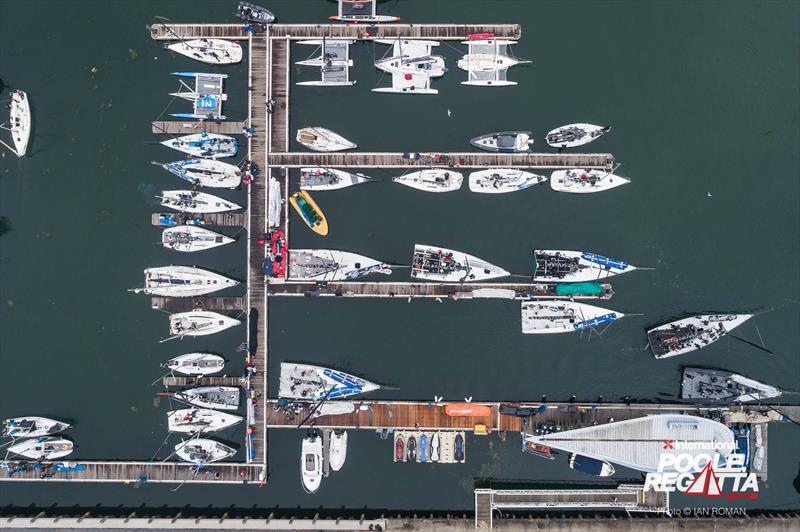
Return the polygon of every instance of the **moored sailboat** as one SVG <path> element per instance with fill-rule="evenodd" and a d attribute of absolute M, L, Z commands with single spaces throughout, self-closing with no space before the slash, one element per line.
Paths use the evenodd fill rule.
<path fill-rule="evenodd" d="M 49 418 L 33 416 L 28 416 L 6 419 L 3 423 L 4 427 L 3 436 L 15 439 L 20 438 L 33 438 L 55 434 L 70 428 L 69 424 Z"/>
<path fill-rule="evenodd" d="M 433 281 L 458 282 L 466 282 L 481 281 L 511 275 L 508 271 L 471 255 L 462 252 L 434 246 L 415 244 L 414 253 L 412 260 L 411 273 L 412 278 Z"/>
<path fill-rule="evenodd" d="M 173 358 L 161 365 L 173 372 L 193 376 L 203 376 L 208 375 L 222 371 L 226 362 L 221 356 L 210 353 L 196 352 L 184 354 Z"/>
<path fill-rule="evenodd" d="M 22 158 L 26 153 L 31 131 L 31 113 L 29 101 L 27 94 L 21 90 L 16 90 L 11 94 L 10 105 L 10 129 L 17 156 Z"/>
<path fill-rule="evenodd" d="M 647 335 L 651 350 L 657 359 L 681 355 L 707 346 L 715 342 L 752 317 L 752 314 L 703 314 L 682 319 L 648 330 Z"/>
<path fill-rule="evenodd" d="M 233 456 L 236 452 L 233 448 L 211 439 L 197 438 L 178 443 L 174 448 L 175 454 L 184 461 L 196 464 L 205 464 L 217 462 Z"/>
<path fill-rule="evenodd" d="M 210 271 L 193 267 L 177 266 L 145 268 L 145 284 L 144 288 L 129 290 L 135 293 L 143 293 L 151 295 L 174 297 L 189 297 L 203 295 L 238 285 L 239 282 Z"/>
<path fill-rule="evenodd" d="M 203 386 L 179 391 L 171 394 L 173 398 L 196 407 L 220 410 L 234 410 L 238 409 L 240 401 L 240 390 L 238 387 L 226 386 Z"/>
<path fill-rule="evenodd" d="M 493 194 L 514 192 L 528 188 L 532 186 L 546 181 L 547 177 L 516 169 L 508 168 L 494 168 L 483 170 L 470 173 L 469 178 L 469 188 L 472 192 Z"/>
<path fill-rule="evenodd" d="M 162 245 L 166 248 L 176 251 L 185 252 L 194 252 L 213 248 L 225 245 L 234 242 L 234 239 L 207 229 L 194 225 L 180 225 L 166 228 L 162 233 Z"/>
<path fill-rule="evenodd" d="M 64 438 L 52 437 L 42 437 L 38 438 L 24 440 L 8 447 L 8 452 L 14 454 L 38 461 L 49 460 L 54 460 L 68 455 L 72 453 L 74 446 L 73 442 Z"/>
<path fill-rule="evenodd" d="M 182 40 L 176 43 L 170 44 L 166 46 L 167 49 L 207 64 L 216 64 L 221 65 L 232 64 L 240 62 L 243 54 L 241 45 L 236 42 L 231 40 L 208 38 L 201 38 L 197 39 Z"/>
<path fill-rule="evenodd" d="M 367 182 L 372 179 L 364 174 L 348 172 L 332 168 L 313 167 L 311 168 L 301 168 L 300 173 L 300 188 L 303 190 L 333 190 L 340 189 Z"/>
<path fill-rule="evenodd" d="M 412 188 L 428 192 L 434 192 L 438 193 L 455 191 L 461 188 L 463 181 L 463 175 L 456 171 L 438 168 L 432 168 L 406 174 L 392 179 L 394 182 L 399 183 Z"/>
<path fill-rule="evenodd" d="M 589 252 L 565 250 L 533 250 L 533 279 L 537 282 L 582 282 L 593 281 L 636 270 L 637 268 L 624 261 L 609 258 Z"/>
<path fill-rule="evenodd" d="M 162 145 L 175 149 L 194 157 L 222 158 L 235 156 L 238 151 L 238 142 L 236 138 L 219 134 L 202 132 L 169 139 L 161 142 Z"/>
<path fill-rule="evenodd" d="M 240 324 L 240 321 L 215 312 L 200 310 L 172 314 L 169 318 L 170 326 L 170 333 L 176 337 L 191 336 L 201 336 L 210 335 L 235 326 Z"/>
<path fill-rule="evenodd" d="M 241 422 L 244 418 L 232 414 L 220 412 L 214 410 L 198 408 L 188 408 L 167 412 L 168 428 L 169 432 L 186 433 L 209 433 L 219 431 L 235 425 Z"/>
<path fill-rule="evenodd" d="M 353 280 L 372 273 L 392 274 L 391 265 L 358 254 L 337 250 L 315 249 L 290 249 L 289 253 L 288 268 L 288 279 L 295 280 L 334 281 L 347 280 Z"/>
<path fill-rule="evenodd" d="M 593 193 L 612 189 L 621 186 L 630 182 L 630 179 L 609 172 L 598 170 L 565 169 L 552 172 L 550 180 L 551 188 L 555 191 L 573 193 Z"/>
<path fill-rule="evenodd" d="M 546 136 L 546 141 L 549 145 L 560 149 L 581 146 L 587 144 L 600 137 L 611 130 L 611 126 L 601 126 L 583 123 L 576 123 L 563 126 L 550 131 Z"/>
<path fill-rule="evenodd" d="M 301 144 L 314 151 L 325 152 L 333 152 L 357 148 L 357 145 L 328 129 L 321 127 L 306 127 L 298 130 L 296 139 Z"/>
<path fill-rule="evenodd" d="M 521 307 L 521 313 L 522 333 L 527 334 L 543 334 L 564 333 L 591 329 L 610 324 L 624 316 L 624 314 L 606 309 L 572 301 L 552 300 L 554 301 L 540 301 L 522 302 Z"/>
<path fill-rule="evenodd" d="M 505 131 L 501 132 L 489 133 L 472 138 L 470 142 L 474 147 L 488 151 L 504 153 L 518 153 L 530 151 L 530 146 L 534 142 L 530 131 Z"/>
<path fill-rule="evenodd" d="M 766 400 L 780 397 L 783 393 L 781 389 L 729 371 L 692 367 L 685 367 L 683 371 L 681 391 L 681 399 L 710 404 L 732 404 Z"/>
<path fill-rule="evenodd" d="M 366 393 L 380 389 L 379 385 L 347 373 L 329 368 L 304 364 L 283 362 L 280 367 L 279 388 L 279 397 L 286 398 L 311 400 L 332 399 L 338 399 Z"/>
<path fill-rule="evenodd" d="M 241 184 L 241 171 L 238 166 L 213 159 L 200 159 L 194 158 L 164 164 L 160 163 L 155 163 L 179 177 L 195 185 L 212 188 L 224 188 L 235 189 Z"/>
<path fill-rule="evenodd" d="M 171 190 L 162 192 L 160 197 L 161 201 L 161 205 L 181 212 L 200 213 L 218 213 L 231 211 L 241 209 L 239 205 L 217 196 L 206 193 L 189 190 Z"/>

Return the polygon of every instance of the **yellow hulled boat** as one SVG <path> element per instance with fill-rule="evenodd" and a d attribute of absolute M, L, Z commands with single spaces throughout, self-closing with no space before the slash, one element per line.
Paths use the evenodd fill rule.
<path fill-rule="evenodd" d="M 308 226 L 319 235 L 324 236 L 328 234 L 328 226 L 326 218 L 316 203 L 306 191 L 300 191 L 290 196 L 289 200 L 291 204 Z"/>

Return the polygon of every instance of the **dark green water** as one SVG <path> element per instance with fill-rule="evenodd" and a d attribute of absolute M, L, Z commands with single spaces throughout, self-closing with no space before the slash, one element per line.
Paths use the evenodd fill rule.
<path fill-rule="evenodd" d="M 370 94 L 380 77 L 371 67 L 374 47 L 359 44 L 354 50 L 356 86 L 348 88 L 293 87 L 291 126 L 328 126 L 370 151 L 463 151 L 472 135 L 500 129 L 533 129 L 539 143 L 551 127 L 577 121 L 612 124 L 615 131 L 589 147 L 614 153 L 633 183 L 613 191 L 584 197 L 553 193 L 548 186 L 496 197 L 461 192 L 433 196 L 386 182 L 314 196 L 330 220 L 331 234 L 322 240 L 292 218 L 291 246 L 340 248 L 406 264 L 415 241 L 464 250 L 520 273 L 528 273 L 531 248 L 588 249 L 657 269 L 618 277 L 610 309 L 645 315 L 622 319 L 600 338 L 522 336 L 515 301 L 431 302 L 277 299 L 270 302 L 270 368 L 274 375 L 281 360 L 305 361 L 349 369 L 400 389 L 380 391 L 375 398 L 519 399 L 618 398 L 668 399 L 678 393 L 680 365 L 687 363 L 727 368 L 784 388 L 800 389 L 800 277 L 799 124 L 800 116 L 800 9 L 796 3 L 439 1 L 401 1 L 381 5 L 408 21 L 519 22 L 524 36 L 514 52 L 535 62 L 509 71 L 519 86 L 493 90 L 461 86 L 454 48 L 441 46 L 451 71 L 437 83 L 438 97 Z M 148 163 L 179 158 L 153 142 L 149 122 L 162 113 L 177 85 L 168 72 L 209 68 L 166 53 L 144 30 L 157 14 L 179 21 L 228 21 L 235 2 L 16 2 L 0 1 L 0 77 L 9 87 L 27 90 L 36 120 L 28 158 L 0 157 L 0 212 L 11 229 L 0 236 L 0 339 L 0 418 L 31 413 L 75 420 L 76 458 L 150 459 L 165 438 L 164 406 L 154 401 L 160 361 L 191 349 L 217 350 L 229 356 L 231 374 L 241 370 L 236 348 L 243 340 L 243 327 L 200 340 L 157 344 L 168 328 L 166 315 L 149 309 L 148 299 L 124 291 L 140 284 L 143 267 L 170 264 L 194 264 L 245 277 L 243 243 L 189 257 L 172 254 L 158 246 L 159 230 L 149 224 L 159 190 L 183 187 L 175 177 Z M 404 466 L 391 463 L 391 443 L 369 433 L 350 434 L 348 463 L 312 497 L 302 493 L 297 468 L 301 433 L 274 430 L 269 434 L 270 484 L 261 490 L 238 487 L 145 487 L 2 483 L 0 504 L 171 505 L 309 508 L 470 509 L 475 478 L 585 482 L 564 463 L 532 459 L 518 450 L 519 439 L 468 438 L 465 466 Z M 692 311 L 770 311 L 754 320 L 775 357 L 727 340 L 687 357 L 658 361 L 643 349 L 645 327 Z M 794 425 L 769 428 L 770 480 L 754 507 L 799 508 L 800 498 L 791 483 L 797 474 L 800 431 Z M 333 3 L 295 0 L 268 2 L 284 22 L 321 21 L 336 10 Z M 227 115 L 235 119 L 246 115 L 246 66 L 229 67 Z M 293 46 L 292 59 L 303 59 L 311 50 Z M 292 67 L 295 80 L 317 74 Z M 243 192 L 221 192 L 231 199 L 245 201 Z M 638 473 L 622 470 L 619 479 L 639 479 Z M 758 338 L 752 323 L 739 334 Z"/>

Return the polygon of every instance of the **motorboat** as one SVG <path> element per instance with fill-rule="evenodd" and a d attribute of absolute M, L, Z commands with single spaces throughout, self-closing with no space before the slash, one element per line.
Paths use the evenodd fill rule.
<path fill-rule="evenodd" d="M 611 130 L 611 126 L 601 126 L 583 123 L 576 123 L 559 127 L 550 131 L 546 136 L 546 141 L 549 145 L 560 149 L 581 146 L 587 144 L 600 137 Z"/>
<path fill-rule="evenodd" d="M 197 352 L 192 352 L 175 357 L 161 365 L 172 372 L 192 376 L 207 376 L 222 371 L 226 362 L 221 356 L 209 353 Z"/>
<path fill-rule="evenodd" d="M 446 70 L 444 57 L 431 54 L 432 47 L 440 45 L 438 41 L 412 40 L 378 40 L 374 42 L 392 45 L 391 55 L 375 60 L 375 67 L 392 75 L 392 83 L 390 87 L 383 87 L 373 88 L 372 91 L 379 92 L 417 94 L 437 94 L 438 90 L 431 88 L 431 78 L 443 76 Z"/>
<path fill-rule="evenodd" d="M 240 401 L 240 390 L 238 387 L 224 386 L 203 386 L 175 392 L 171 395 L 173 398 L 193 406 L 218 410 L 234 410 L 238 409 Z"/>
<path fill-rule="evenodd" d="M 473 172 L 469 174 L 469 188 L 472 192 L 493 194 L 514 192 L 528 188 L 532 186 L 546 181 L 547 177 L 516 169 L 508 168 L 494 168 Z"/>
<path fill-rule="evenodd" d="M 305 364 L 283 362 L 280 366 L 279 388 L 278 395 L 282 398 L 312 400 L 323 400 L 340 399 L 366 393 L 380 389 L 379 385 L 347 373 L 329 368 Z"/>
<path fill-rule="evenodd" d="M 376 14 L 376 6 L 377 0 L 339 0 L 338 5 L 338 14 L 330 17 L 330 19 L 348 23 L 376 23 L 395 22 L 400 20 L 398 16 L 382 15 Z"/>
<path fill-rule="evenodd" d="M 199 408 L 186 408 L 167 412 L 168 428 L 169 432 L 196 434 L 216 432 L 233 426 L 243 421 L 242 417 L 227 413 L 219 412 L 214 410 Z"/>
<path fill-rule="evenodd" d="M 188 336 L 202 336 L 214 334 L 226 329 L 239 325 L 240 321 L 215 312 L 200 310 L 171 314 L 169 319 L 170 323 L 170 333 L 175 336 L 179 337 Z"/>
<path fill-rule="evenodd" d="M 535 282 L 549 283 L 560 282 L 589 282 L 607 278 L 619 274 L 636 270 L 637 268 L 624 261 L 610 258 L 588 252 L 563 250 L 533 250 L 533 278 Z"/>
<path fill-rule="evenodd" d="M 505 131 L 501 132 L 489 133 L 471 139 L 470 142 L 474 147 L 488 151 L 506 153 L 518 153 L 530 151 L 530 146 L 534 142 L 529 131 Z"/>
<path fill-rule="evenodd" d="M 17 156 L 22 157 L 25 155 L 30 137 L 32 120 L 28 96 L 23 90 L 16 90 L 11 94 L 10 103 L 10 125 L 9 127 Z"/>
<path fill-rule="evenodd" d="M 240 1 L 236 11 L 236 16 L 246 22 L 267 25 L 275 21 L 276 17 L 267 9 L 249 2 Z"/>
<path fill-rule="evenodd" d="M 302 190 L 292 195 L 289 199 L 290 203 L 306 224 L 311 230 L 320 235 L 324 236 L 328 234 L 328 227 L 327 220 L 321 210 L 316 203 L 306 191 Z"/>
<path fill-rule="evenodd" d="M 531 61 L 517 59 L 511 55 L 508 47 L 517 41 L 488 38 L 486 39 L 470 39 L 461 43 L 468 45 L 468 53 L 457 62 L 458 67 L 468 73 L 468 79 L 461 84 L 476 86 L 506 86 L 518 84 L 507 79 L 507 70 L 516 65 L 530 63 Z"/>
<path fill-rule="evenodd" d="M 205 464 L 218 462 L 232 456 L 237 452 L 233 448 L 211 439 L 197 438 L 189 439 L 174 446 L 175 455 L 184 461 L 196 464 Z"/>
<path fill-rule="evenodd" d="M 204 63 L 223 65 L 238 63 L 242 60 L 243 53 L 241 45 L 234 41 L 221 39 L 207 38 L 197 38 L 199 39 L 182 40 L 176 43 L 167 45 L 166 48 L 175 52 Z"/>
<path fill-rule="evenodd" d="M 4 427 L 3 436 L 15 439 L 20 438 L 35 438 L 55 434 L 70 428 L 69 424 L 49 418 L 33 416 L 28 416 L 6 419 L 3 423 Z"/>
<path fill-rule="evenodd" d="M 358 146 L 341 136 L 323 127 L 306 127 L 298 130 L 296 139 L 302 145 L 314 151 L 325 152 L 332 152 L 353 149 Z"/>
<path fill-rule="evenodd" d="M 202 159 L 194 158 L 163 164 L 153 162 L 181 178 L 195 185 L 212 188 L 222 188 L 235 189 L 241 184 L 241 171 L 238 166 L 213 159 Z"/>
<path fill-rule="evenodd" d="M 167 207 L 182 212 L 201 213 L 205 214 L 226 212 L 241 209 L 241 206 L 214 195 L 209 194 L 192 190 L 171 190 L 162 192 L 160 197 L 162 206 Z"/>
<path fill-rule="evenodd" d="M 766 400 L 780 397 L 784 392 L 780 389 L 729 371 L 690 367 L 685 367 L 683 373 L 681 391 L 681 399 L 696 402 L 715 404 L 732 404 Z"/>
<path fill-rule="evenodd" d="M 236 155 L 238 151 L 238 142 L 236 138 L 225 135 L 213 133 L 202 132 L 165 140 L 161 142 L 162 145 L 182 152 L 194 157 L 219 158 L 231 157 Z"/>
<path fill-rule="evenodd" d="M 64 438 L 52 437 L 41 437 L 39 438 L 27 439 L 8 447 L 8 452 L 13 454 L 22 456 L 36 461 L 53 460 L 66 456 L 72 453 L 74 446 L 73 442 Z"/>
<path fill-rule="evenodd" d="M 331 432 L 329 446 L 329 465 L 333 471 L 339 471 L 345 462 L 347 449 L 347 432 L 335 430 Z"/>
<path fill-rule="evenodd" d="M 442 282 L 467 282 L 482 281 L 495 278 L 509 276 L 510 272 L 476 257 L 462 252 L 428 245 L 416 244 L 412 260 L 411 273 L 412 279 Z"/>
<path fill-rule="evenodd" d="M 491 417 L 493 413 L 492 407 L 473 403 L 451 403 L 444 406 L 445 414 L 450 417 Z"/>
<path fill-rule="evenodd" d="M 349 55 L 349 48 L 355 41 L 351 40 L 327 39 L 319 40 L 300 40 L 297 44 L 318 46 L 307 60 L 297 61 L 297 65 L 319 67 L 322 75 L 320 80 L 298 82 L 297 85 L 320 86 L 344 86 L 355 85 L 355 81 L 349 79 L 349 68 L 353 66 L 353 62 Z"/>
<path fill-rule="evenodd" d="M 392 271 L 389 264 L 357 254 L 338 250 L 316 249 L 291 249 L 288 253 L 288 279 L 293 280 L 335 281 L 354 280 L 373 273 L 390 275 Z"/>
<path fill-rule="evenodd" d="M 647 332 L 648 339 L 651 350 L 657 359 L 666 358 L 684 354 L 707 346 L 715 342 L 752 317 L 752 314 L 704 314 L 681 319 L 652 329 Z"/>
<path fill-rule="evenodd" d="M 554 191 L 574 193 L 590 193 L 603 191 L 612 189 L 630 182 L 630 179 L 609 172 L 598 170 L 567 169 L 565 170 L 556 170 L 551 175 L 550 181 L 551 187 Z"/>
<path fill-rule="evenodd" d="M 606 309 L 572 301 L 558 300 L 546 300 L 542 301 L 526 301 L 521 304 L 521 313 L 522 333 L 527 334 L 548 334 L 581 331 L 585 329 L 591 329 L 610 324 L 624 316 L 624 314 Z"/>
<path fill-rule="evenodd" d="M 595 476 L 604 477 L 612 476 L 615 472 L 615 468 L 609 462 L 574 453 L 569 456 L 569 464 L 570 468 Z"/>
<path fill-rule="evenodd" d="M 234 242 L 234 239 L 196 225 L 180 225 L 166 228 L 162 233 L 162 244 L 165 248 L 182 252 L 193 252 L 205 250 L 225 245 Z"/>
<path fill-rule="evenodd" d="M 406 174 L 392 179 L 393 181 L 410 187 L 416 189 L 428 192 L 449 192 L 459 190 L 463 182 L 463 176 L 461 173 L 451 170 L 439 168 L 432 168 Z"/>
<path fill-rule="evenodd" d="M 300 188 L 303 190 L 333 190 L 340 189 L 367 182 L 373 178 L 360 173 L 353 173 L 331 168 L 312 167 L 310 168 L 301 168 L 300 173 Z"/>
<path fill-rule="evenodd" d="M 323 456 L 323 446 L 322 439 L 315 431 L 313 434 L 303 439 L 301 450 L 301 471 L 302 485 L 305 491 L 310 494 L 316 492 L 319 488 L 322 480 Z"/>
<path fill-rule="evenodd" d="M 132 289 L 129 291 L 151 295 L 173 297 L 192 297 L 211 293 L 238 285 L 239 282 L 216 273 L 195 267 L 180 266 L 152 267 L 144 270 L 145 278 L 145 288 Z"/>

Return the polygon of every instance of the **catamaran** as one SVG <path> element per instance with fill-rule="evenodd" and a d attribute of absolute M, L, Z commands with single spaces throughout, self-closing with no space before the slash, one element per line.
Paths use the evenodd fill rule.
<path fill-rule="evenodd" d="M 242 60 L 242 47 L 234 41 L 221 39 L 207 38 L 198 38 L 200 39 L 182 40 L 176 43 L 167 45 L 166 48 L 173 51 L 204 63 L 224 65 L 237 63 Z"/>
<path fill-rule="evenodd" d="M 440 45 L 438 41 L 410 40 L 378 40 L 374 42 L 392 45 L 391 56 L 385 56 L 375 61 L 375 67 L 392 75 L 392 85 L 388 87 L 372 88 L 373 92 L 407 93 L 414 94 L 437 94 L 438 90 L 430 88 L 431 78 L 443 76 L 446 71 L 444 57 L 431 54 L 432 47 Z"/>
<path fill-rule="evenodd" d="M 333 430 L 330 435 L 329 458 L 329 465 L 333 471 L 339 471 L 343 465 L 346 459 L 347 445 L 347 432 L 343 431 Z"/>
<path fill-rule="evenodd" d="M 69 455 L 73 450 L 74 445 L 72 441 L 63 438 L 51 437 L 39 437 L 41 438 L 28 439 L 8 447 L 8 452 L 28 458 L 35 461 L 54 460 Z"/>
<path fill-rule="evenodd" d="M 240 389 L 237 387 L 225 386 L 204 386 L 180 391 L 172 393 L 170 397 L 197 407 L 221 410 L 234 410 L 238 409 L 240 400 Z"/>
<path fill-rule="evenodd" d="M 314 151 L 325 152 L 332 152 L 353 149 L 358 146 L 341 136 L 325 128 L 319 127 L 308 127 L 298 130 L 296 139 L 301 144 Z"/>
<path fill-rule="evenodd" d="M 169 318 L 170 326 L 170 333 L 176 337 L 191 336 L 202 336 L 214 334 L 226 329 L 239 325 L 240 321 L 215 312 L 200 310 L 172 314 Z"/>
<path fill-rule="evenodd" d="M 370 274 L 377 273 L 388 275 L 392 273 L 391 266 L 383 262 L 353 253 L 337 250 L 315 249 L 290 249 L 288 263 L 288 279 L 293 280 L 332 281 L 354 280 Z"/>
<path fill-rule="evenodd" d="M 624 261 L 609 258 L 589 252 L 562 250 L 533 250 L 533 278 L 535 282 L 551 283 L 556 282 L 584 282 L 593 281 L 636 270 L 637 268 Z"/>
<path fill-rule="evenodd" d="M 563 126 L 550 131 L 546 137 L 546 141 L 549 145 L 560 149 L 581 146 L 587 144 L 600 137 L 611 130 L 611 126 L 601 126 L 583 123 L 576 123 Z"/>
<path fill-rule="evenodd" d="M 178 373 L 191 376 L 205 376 L 222 371 L 226 362 L 221 356 L 209 353 L 198 352 L 194 352 L 175 357 L 160 366 L 167 368 L 172 372 Z"/>
<path fill-rule="evenodd" d="M 175 455 L 184 461 L 196 464 L 205 464 L 217 462 L 233 456 L 236 452 L 234 449 L 217 441 L 203 438 L 194 438 L 189 440 L 181 442 L 174 447 Z"/>
<path fill-rule="evenodd" d="M 340 189 L 367 182 L 373 178 L 360 173 L 352 173 L 332 168 L 311 167 L 309 168 L 301 168 L 300 173 L 300 188 L 303 190 L 331 190 Z"/>
<path fill-rule="evenodd" d="M 33 438 L 55 434 L 69 428 L 70 424 L 44 417 L 29 416 L 6 419 L 3 423 L 4 427 L 3 436 L 15 439 L 26 437 Z"/>
<path fill-rule="evenodd" d="M 321 71 L 321 80 L 297 82 L 297 85 L 322 86 L 346 86 L 353 85 L 357 82 L 349 80 L 349 68 L 353 66 L 353 61 L 349 57 L 349 47 L 356 41 L 350 40 L 324 39 L 320 40 L 300 40 L 297 44 L 318 46 L 308 59 L 296 62 L 297 65 L 319 67 Z"/>
<path fill-rule="evenodd" d="M 374 23 L 395 22 L 400 20 L 398 16 L 382 15 L 376 14 L 376 6 L 377 0 L 339 0 L 338 10 L 338 14 L 330 17 L 330 19 L 343 22 L 362 23 Z"/>
<path fill-rule="evenodd" d="M 207 433 L 219 431 L 235 425 L 241 422 L 244 418 L 232 414 L 224 413 L 208 409 L 194 408 L 188 408 L 167 412 L 168 426 L 169 432 L 186 433 Z"/>
<path fill-rule="evenodd" d="M 530 63 L 531 61 L 517 59 L 511 56 L 507 46 L 517 43 L 511 40 L 489 39 L 468 40 L 461 43 L 468 45 L 468 53 L 457 62 L 458 67 L 468 72 L 468 80 L 461 84 L 477 86 L 506 86 L 514 85 L 518 83 L 507 80 L 507 71 L 510 67 L 520 64 Z"/>
<path fill-rule="evenodd" d="M 289 199 L 290 203 L 306 224 L 310 228 L 319 235 L 324 236 L 328 234 L 328 227 L 327 220 L 321 210 L 316 203 L 306 191 L 302 190 L 292 195 Z"/>
<path fill-rule="evenodd" d="M 527 334 L 547 334 L 573 332 L 589 328 L 590 329 L 609 324 L 624 316 L 624 314 L 606 309 L 572 301 L 554 301 L 544 301 L 522 302 L 521 307 L 521 313 L 522 333 Z"/>
<path fill-rule="evenodd" d="M 470 142 L 474 147 L 488 151 L 506 153 L 518 153 L 530 151 L 530 146 L 534 142 L 529 131 L 506 131 L 502 132 L 489 133 L 472 138 Z"/>
<path fill-rule="evenodd" d="M 236 15 L 241 19 L 248 22 L 266 25 L 271 24 L 277 18 L 268 10 L 260 6 L 244 1 L 240 1 L 237 8 Z"/>
<path fill-rule="evenodd" d="M 752 317 L 752 314 L 704 314 L 690 317 L 675 321 L 652 329 L 647 332 L 649 344 L 655 358 L 660 359 L 684 354 L 702 348 L 715 342 Z"/>
<path fill-rule="evenodd" d="M 26 93 L 21 90 L 16 90 L 11 94 L 10 105 L 10 125 L 9 127 L 17 156 L 22 158 L 26 153 L 31 131 L 31 114 L 29 100 Z"/>
<path fill-rule="evenodd" d="M 516 169 L 506 168 L 494 168 L 483 170 L 470 173 L 469 178 L 469 188 L 472 192 L 493 194 L 514 192 L 528 188 L 532 186 L 546 181 L 547 177 Z"/>
<path fill-rule="evenodd" d="M 165 248 L 181 252 L 193 252 L 210 249 L 228 244 L 234 242 L 234 239 L 207 229 L 194 225 L 178 225 L 180 226 L 168 227 L 162 233 L 162 244 Z"/>
<path fill-rule="evenodd" d="M 238 141 L 233 137 L 212 133 L 202 132 L 183 136 L 162 141 L 161 144 L 166 146 L 188 154 L 193 157 L 222 158 L 235 156 L 238 151 Z"/>
<path fill-rule="evenodd" d="M 302 440 L 301 455 L 301 471 L 302 485 L 305 491 L 310 494 L 316 492 L 319 488 L 322 479 L 323 457 L 323 446 L 322 439 L 315 430 L 311 435 Z"/>
<path fill-rule="evenodd" d="M 415 244 L 414 252 L 411 269 L 411 277 L 414 279 L 444 282 L 471 282 L 509 276 L 509 272 L 474 256 L 461 252 L 428 245 Z"/>
<path fill-rule="evenodd" d="M 461 188 L 463 181 L 463 175 L 456 171 L 437 168 L 432 168 L 406 174 L 392 179 L 393 181 L 418 190 L 441 193 L 455 191 Z"/>
<path fill-rule="evenodd" d="M 284 398 L 312 400 L 333 399 L 339 399 L 370 392 L 380 389 L 379 385 L 341 371 L 323 367 L 310 365 L 284 362 L 280 366 L 279 389 L 279 397 Z"/>
<path fill-rule="evenodd" d="M 690 367 L 685 367 L 683 373 L 681 392 L 681 399 L 714 404 L 728 404 L 758 401 L 780 397 L 784 392 L 780 389 L 729 371 Z"/>
<path fill-rule="evenodd" d="M 630 179 L 613 174 L 614 173 L 598 170 L 557 170 L 552 173 L 550 181 L 551 187 L 554 191 L 574 193 L 590 193 L 603 191 L 612 189 L 630 182 Z"/>
<path fill-rule="evenodd" d="M 145 276 L 145 287 L 129 290 L 135 293 L 141 293 L 152 295 L 174 297 L 189 297 L 202 295 L 215 292 L 223 289 L 238 285 L 239 282 L 207 270 L 193 267 L 179 266 L 148 268 L 144 270 Z"/>
<path fill-rule="evenodd" d="M 181 212 L 200 213 L 218 213 L 231 211 L 241 209 L 239 205 L 210 194 L 189 190 L 173 190 L 169 191 L 162 191 L 161 196 L 161 205 Z"/>
<path fill-rule="evenodd" d="M 152 163 L 160 166 L 181 178 L 195 185 L 212 188 L 224 188 L 235 189 L 241 184 L 241 171 L 238 166 L 213 159 L 199 159 L 195 158 L 166 163 Z"/>
<path fill-rule="evenodd" d="M 222 102 L 227 101 L 227 96 L 223 91 L 223 82 L 228 76 L 224 74 L 219 74 L 192 72 L 173 72 L 174 76 L 194 78 L 196 87 L 192 88 L 180 80 L 181 87 L 188 90 L 169 94 L 172 96 L 177 97 L 193 102 L 193 113 L 170 113 L 170 115 L 179 118 L 207 120 L 222 120 L 226 118 L 222 113 Z"/>

